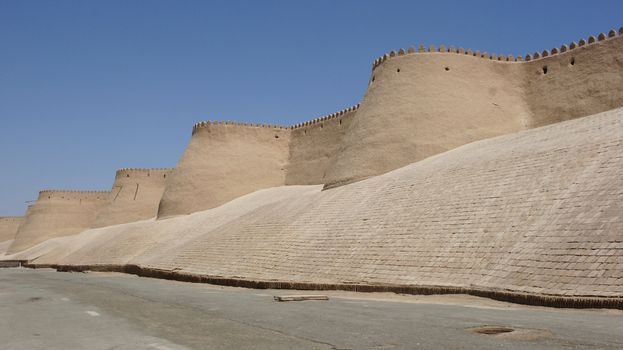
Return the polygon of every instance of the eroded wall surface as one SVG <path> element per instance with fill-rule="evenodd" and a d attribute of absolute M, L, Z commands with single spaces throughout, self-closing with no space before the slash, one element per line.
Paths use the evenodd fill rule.
<path fill-rule="evenodd" d="M 101 227 L 125 223 L 152 218 L 157 216 L 160 201 L 165 188 L 166 177 L 171 173 L 173 169 L 143 169 L 128 168 L 118 170 L 115 175 L 115 178 L 108 201 L 108 205 L 101 211 L 92 227 Z"/>
<path fill-rule="evenodd" d="M 8 217 L 0 217 L 0 242 L 14 239 L 16 235 L 17 231 L 19 227 L 23 221 L 24 217 L 13 216 Z"/>
<path fill-rule="evenodd" d="M 45 190 L 40 192 L 37 201 L 28 208 L 23 224 L 19 228 L 14 240 L 7 253 L 15 253 L 52 238 L 75 234 L 91 227 L 102 209 L 107 205 L 109 192 L 105 191 L 94 191 L 90 192 L 70 191 Z"/>

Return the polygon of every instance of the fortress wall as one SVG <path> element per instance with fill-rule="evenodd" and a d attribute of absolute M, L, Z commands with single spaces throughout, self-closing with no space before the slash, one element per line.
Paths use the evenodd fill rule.
<path fill-rule="evenodd" d="M 356 113 L 358 106 L 354 106 L 321 118 L 295 125 L 291 127 L 291 139 L 289 147 L 289 161 L 287 167 L 285 185 L 298 185 L 323 184 L 329 162 L 332 156 L 338 152 L 343 137 Z"/>
<path fill-rule="evenodd" d="M 524 70 L 524 83 L 525 99 L 528 104 L 532 115 L 528 127 L 535 127 L 609 110 L 623 105 L 623 36 L 616 36 L 609 38 L 604 33 L 603 40 L 585 44 L 570 50 L 569 45 L 551 50 L 546 50 L 537 55 L 542 58 L 532 60 L 521 65 Z M 566 51 L 561 53 L 561 49 Z"/>
<path fill-rule="evenodd" d="M 210 277 L 240 281 L 268 281 L 282 287 L 297 283 L 319 288 L 335 285 L 346 287 L 393 286 L 415 291 L 467 293 L 484 292 L 488 295 L 512 295 L 514 301 L 530 302 L 522 293 L 545 297 L 568 297 L 549 303 L 559 306 L 590 305 L 586 298 L 580 305 L 575 298 L 598 297 L 618 307 L 623 306 L 623 216 L 623 176 L 623 108 L 600 114 L 472 143 L 382 175 L 327 191 L 318 191 L 318 186 L 283 186 L 253 193 L 214 209 L 160 221 L 146 221 L 104 228 L 110 232 L 98 234 L 92 230 L 80 234 L 86 242 L 72 251 L 68 244 L 56 244 L 52 252 L 37 259 L 35 263 L 69 266 L 135 265 L 150 269 L 161 269 L 161 277 L 169 273 L 200 275 L 204 282 Z"/>
<path fill-rule="evenodd" d="M 377 177 L 289 202 L 285 201 L 261 208 L 183 245 L 170 259 L 175 265 L 154 265 L 163 268 L 181 267 L 182 272 L 260 280 L 355 284 L 390 284 L 430 286 L 452 286 L 470 289 L 505 290 L 537 294 L 575 296 L 623 296 L 623 238 L 620 233 L 623 226 L 623 178 L 619 175 L 623 167 L 623 110 L 615 111 L 473 143 Z"/>
<path fill-rule="evenodd" d="M 0 242 L 14 239 L 16 235 L 18 229 L 25 217 L 9 216 L 11 217 L 0 217 Z"/>
<path fill-rule="evenodd" d="M 45 190 L 40 192 L 37 201 L 28 208 L 23 224 L 19 228 L 14 241 L 10 247 L 7 253 L 15 253 L 35 245 L 51 238 L 75 234 L 91 227 L 101 210 L 107 205 L 110 192 L 106 191 L 92 191 L 88 192 L 74 191 Z"/>
<path fill-rule="evenodd" d="M 601 112 L 623 105 L 623 38 L 615 31 L 604 34 L 554 49 L 526 56 L 526 62 L 518 57 L 482 53 L 469 50 L 440 47 L 427 52 L 423 47 L 391 53 L 375 61 L 369 85 L 356 118 L 344 136 L 340 151 L 334 155 L 326 177 L 325 189 L 383 173 L 473 141 Z"/>
<path fill-rule="evenodd" d="M 115 180 L 108 201 L 108 205 L 101 211 L 92 227 L 101 227 L 131 222 L 156 217 L 158 212 L 158 207 L 163 194 L 167 175 L 171 173 L 173 169 L 142 169 L 127 168 L 121 169 L 116 172 Z"/>
<path fill-rule="evenodd" d="M 288 146 L 290 139 L 290 130 L 284 127 L 251 125 L 217 122 L 206 122 L 195 125 L 189 144 L 175 169 L 167 179 L 166 188 L 159 206 L 158 218 L 190 213 L 215 207 L 240 196 L 260 189 L 284 185 L 288 155 Z"/>
<path fill-rule="evenodd" d="M 340 151 L 334 155 L 327 173 L 325 187 L 333 187 L 383 173 L 473 141 L 518 131 L 527 123 L 530 112 L 523 98 L 521 87 L 523 69 L 520 64 L 495 61 L 478 57 L 444 52 L 431 52 L 398 56 L 387 60 L 374 69 L 369 85 L 355 119 L 344 136 Z"/>
<path fill-rule="evenodd" d="M 193 138 L 175 173 L 161 203 L 159 217 L 189 213 L 214 207 L 243 194 L 259 189 L 283 184 L 292 185 L 323 184 L 329 188 L 375 176 L 471 142 L 599 112 L 623 105 L 623 37 L 613 31 L 591 39 L 530 55 L 526 58 L 483 53 L 476 51 L 444 47 L 401 50 L 385 55 L 374 62 L 371 79 L 359 109 L 340 112 L 290 127 L 287 161 L 283 167 L 283 148 L 278 152 L 282 158 L 274 159 L 285 174 L 283 183 L 279 183 L 273 174 L 262 173 L 260 177 L 238 182 L 232 174 L 248 172 L 247 158 L 259 159 L 270 154 L 274 139 L 251 136 L 251 143 L 239 142 L 242 134 L 231 130 L 253 130 L 247 126 L 230 123 L 220 124 L 201 123 L 195 126 Z M 237 151 L 247 148 L 252 152 L 242 157 L 228 146 L 229 141 Z M 222 135 L 215 138 L 216 149 L 208 150 L 202 148 L 214 147 L 205 135 Z M 276 169 L 274 165 L 261 161 L 256 166 Z M 219 183 L 219 190 L 212 187 L 211 183 Z M 217 128 L 230 131 L 219 134 Z"/>

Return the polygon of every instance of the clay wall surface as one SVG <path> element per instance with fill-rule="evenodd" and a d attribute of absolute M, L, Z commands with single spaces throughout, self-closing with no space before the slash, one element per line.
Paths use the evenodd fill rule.
<path fill-rule="evenodd" d="M 355 119 L 343 139 L 341 152 L 335 154 L 325 182 L 329 187 L 358 180 L 383 173 L 476 140 L 513 132 L 521 129 L 529 115 L 529 110 L 522 97 L 521 88 L 522 71 L 520 65 L 504 64 L 471 56 L 436 52 L 432 53 L 407 55 L 391 58 L 376 68 Z"/>
<path fill-rule="evenodd" d="M 472 143 L 379 176 L 325 191 L 319 191 L 319 186 L 284 186 L 257 192 L 210 210 L 160 221 L 147 221 L 87 231 L 46 247 L 46 242 L 33 249 L 34 263 L 79 266 L 105 264 L 130 264 L 164 271 L 254 281 L 298 282 L 315 284 L 429 286 L 432 292 L 454 287 L 470 290 L 502 291 L 548 296 L 618 298 L 623 298 L 623 176 L 623 108 L 612 111 Z"/>
<path fill-rule="evenodd" d="M 291 127 L 291 139 L 289 147 L 289 158 L 285 181 L 285 185 L 300 185 L 323 184 L 329 162 L 333 155 L 339 152 L 340 144 L 345 133 L 355 116 L 358 106 L 354 106 L 347 109 L 313 121 L 295 125 Z"/>
<path fill-rule="evenodd" d="M 512 57 L 483 54 L 469 50 L 440 48 L 427 53 L 425 49 L 394 52 L 375 62 L 370 83 L 355 119 L 344 136 L 340 151 L 335 153 L 325 181 L 326 189 L 383 173 L 470 142 L 572 118 L 584 116 L 623 106 L 623 37 L 612 31 L 580 46 L 573 44 L 527 57 L 527 62 Z"/>
<path fill-rule="evenodd" d="M 44 190 L 40 192 L 37 201 L 28 208 L 23 224 L 19 228 L 14 241 L 7 252 L 14 253 L 28 248 L 51 238 L 75 234 L 91 227 L 100 212 L 107 204 L 109 192 L 105 191 L 93 191 L 89 192 L 73 191 Z"/>
<path fill-rule="evenodd" d="M 521 65 L 524 70 L 524 95 L 531 112 L 531 118 L 528 127 L 535 127 L 578 117 L 589 115 L 619 107 L 623 105 L 623 36 L 617 36 L 581 46 L 552 56 L 551 51 L 545 51 L 546 57 L 540 54 L 541 58 L 525 62 Z"/>
<path fill-rule="evenodd" d="M 0 217 L 0 242 L 14 239 L 16 234 L 19 227 L 23 221 L 24 217 L 12 216 L 8 217 Z"/>
<path fill-rule="evenodd" d="M 168 178 L 158 213 L 159 218 L 192 213 L 198 211 L 213 208 L 242 195 L 264 188 L 284 185 L 288 155 L 288 147 L 290 139 L 290 130 L 283 127 L 245 125 L 230 123 L 216 123 L 209 122 L 196 125 L 189 144 L 174 170 Z"/>
<path fill-rule="evenodd" d="M 158 211 L 158 207 L 165 187 L 166 177 L 171 173 L 173 169 L 145 169 L 125 168 L 117 171 L 107 205 L 98 216 L 93 227 L 101 227 L 131 222 L 156 217 Z"/>

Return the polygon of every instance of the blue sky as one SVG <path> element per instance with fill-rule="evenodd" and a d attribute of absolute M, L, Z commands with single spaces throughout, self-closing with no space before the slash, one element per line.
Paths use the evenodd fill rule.
<path fill-rule="evenodd" d="M 390 50 L 421 44 L 445 44 L 504 54 L 524 54 L 549 48 L 623 25 L 623 1 L 432 1 L 292 1 L 58 1 L 0 0 L 0 166 L 0 215 L 23 215 L 28 200 L 36 199 L 39 189 L 110 189 L 117 167 L 173 167 L 190 139 L 192 124 L 210 119 L 289 124 L 311 119 L 358 103 L 363 96 L 374 58 Z"/>

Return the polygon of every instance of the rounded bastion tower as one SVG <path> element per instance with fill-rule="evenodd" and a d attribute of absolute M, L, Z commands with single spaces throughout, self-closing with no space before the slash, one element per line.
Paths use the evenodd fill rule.
<path fill-rule="evenodd" d="M 108 200 L 108 204 L 99 214 L 92 227 L 101 227 L 126 223 L 153 218 L 157 216 L 159 203 L 165 188 L 166 177 L 174 170 L 170 168 L 152 169 L 125 168 L 116 171 L 115 179 Z"/>
<path fill-rule="evenodd" d="M 33 246 L 48 239 L 75 234 L 91 227 L 100 212 L 107 204 L 109 191 L 76 191 L 54 190 L 44 190 L 39 192 L 38 200 L 28 208 L 23 224 L 19 228 L 14 241 L 8 249 L 8 253 L 15 253 Z"/>
<path fill-rule="evenodd" d="M 402 49 L 385 55 L 375 61 L 367 90 L 357 114 L 343 138 L 339 151 L 334 153 L 325 181 L 325 188 L 338 186 L 381 174 L 474 141 L 588 115 L 623 106 L 623 37 L 612 29 L 607 35 L 603 34 L 556 48 L 517 58 L 469 50 L 441 47 Z"/>
<path fill-rule="evenodd" d="M 253 125 L 225 122 L 203 122 L 195 125 L 190 142 L 167 182 L 158 213 L 159 218 L 186 214 L 215 207 L 243 195 L 260 189 L 283 185 L 288 157 L 288 149 L 290 130 L 284 127 L 265 125 Z"/>

